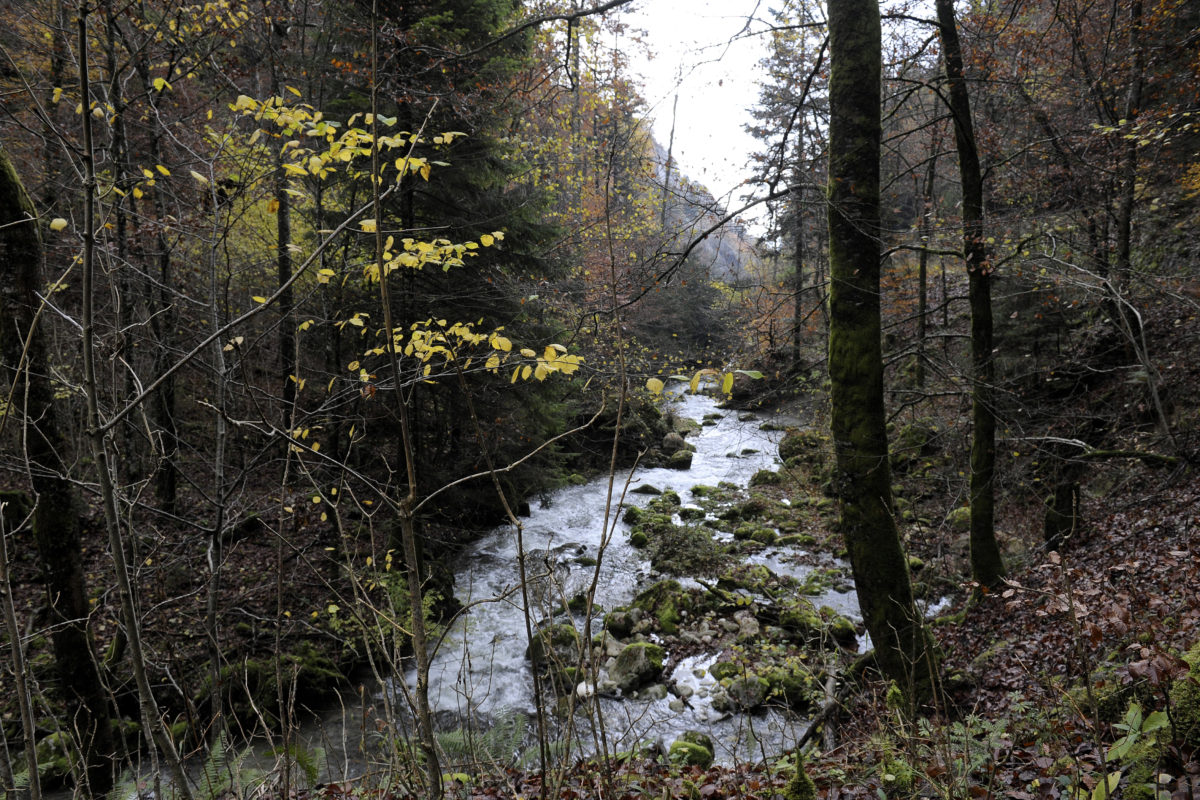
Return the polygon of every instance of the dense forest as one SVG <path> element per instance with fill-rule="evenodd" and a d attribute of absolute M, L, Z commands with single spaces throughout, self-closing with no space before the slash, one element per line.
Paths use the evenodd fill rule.
<path fill-rule="evenodd" d="M 983 797 L 1180 800 L 1200 793 L 1200 392 L 1200 5 L 1182 0 L 996 0 L 979 4 L 785 0 L 749 8 L 727 33 L 762 45 L 743 196 L 714 197 L 653 133 L 633 62 L 655 47 L 638 33 L 635 1 L 527 0 L 0 0 L 0 784 L 7 796 L 156 797 Z M 458 639 L 463 670 L 529 689 L 520 707 L 482 708 L 457 676 L 466 707 L 445 704 L 439 665 Z M 507 672 L 480 615 L 491 605 L 516 609 L 505 635 L 519 646 Z M 343 752 L 304 733 L 338 711 Z M 477 592 L 467 572 L 492 558 L 499 589 Z M 538 514 L 559 510 L 562 528 L 542 536 Z M 593 528 L 586 546 L 566 529 Z"/>

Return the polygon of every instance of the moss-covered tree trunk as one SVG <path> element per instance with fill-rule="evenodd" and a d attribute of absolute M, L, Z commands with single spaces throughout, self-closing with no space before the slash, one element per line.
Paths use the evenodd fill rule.
<path fill-rule="evenodd" d="M 994 524 L 995 427 L 992 392 L 995 379 L 990 271 L 983 231 L 983 184 L 953 7 L 953 0 L 936 0 L 936 4 L 962 185 L 962 221 L 971 321 L 973 436 L 970 460 L 970 554 L 973 579 L 984 587 L 994 587 L 1002 580 L 1005 571 Z"/>
<path fill-rule="evenodd" d="M 53 621 L 51 637 L 56 670 L 68 713 L 61 726 L 77 738 L 85 758 L 87 789 L 94 795 L 102 795 L 111 789 L 113 744 L 108 699 L 100 679 L 88 620 L 90 611 L 82 562 L 79 505 L 72 485 L 65 475 L 61 455 L 69 450 L 56 422 L 53 390 L 42 339 L 31 333 L 37 319 L 38 292 L 45 290 L 40 276 L 41 244 L 33 206 L 7 154 L 0 148 L 0 321 L 0 348 L 6 377 L 15 384 L 12 413 L 24 423 L 25 461 L 35 502 L 33 530 Z"/>
<path fill-rule="evenodd" d="M 926 695 L 932 686 L 933 655 L 912 597 L 907 561 L 901 547 L 893 513 L 884 408 L 880 308 L 879 180 L 881 77 L 881 31 L 877 0 L 828 0 L 831 66 L 830 89 L 830 135 L 829 236 L 831 285 L 830 300 L 829 367 L 832 389 L 832 428 L 835 444 L 842 529 L 852 566 L 862 613 L 876 650 L 876 661 L 884 673 L 917 698 Z"/>

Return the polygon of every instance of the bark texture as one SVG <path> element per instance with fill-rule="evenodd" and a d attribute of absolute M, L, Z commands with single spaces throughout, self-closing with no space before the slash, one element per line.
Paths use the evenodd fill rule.
<path fill-rule="evenodd" d="M 851 562 L 862 613 L 876 650 L 876 660 L 882 671 L 915 697 L 923 697 L 931 690 L 934 656 L 913 601 L 907 561 L 900 544 L 892 507 L 883 390 L 883 366 L 880 337 L 879 155 L 880 151 L 881 36 L 879 10 L 875 0 L 828 0 L 831 65 L 830 92 L 830 187 L 829 240 L 831 273 L 829 363 L 832 391 L 832 426 L 836 452 L 842 529 Z"/>

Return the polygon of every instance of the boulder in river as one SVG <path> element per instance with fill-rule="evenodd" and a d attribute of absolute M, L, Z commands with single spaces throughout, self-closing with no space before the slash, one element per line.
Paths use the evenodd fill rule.
<path fill-rule="evenodd" d="M 661 646 L 648 642 L 635 642 L 624 647 L 609 672 L 609 676 L 623 692 L 627 693 L 652 683 L 661 677 L 666 652 Z"/>

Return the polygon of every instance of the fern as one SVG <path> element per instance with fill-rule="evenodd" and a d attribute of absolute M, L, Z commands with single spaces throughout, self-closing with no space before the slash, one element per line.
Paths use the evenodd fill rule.
<path fill-rule="evenodd" d="M 528 724 L 527 718 L 522 714 L 513 712 L 500 716 L 489 730 L 469 736 L 466 730 L 462 728 L 437 734 L 438 745 L 452 763 L 468 762 L 498 764 L 509 767 L 516 761 L 521 751 Z"/>

